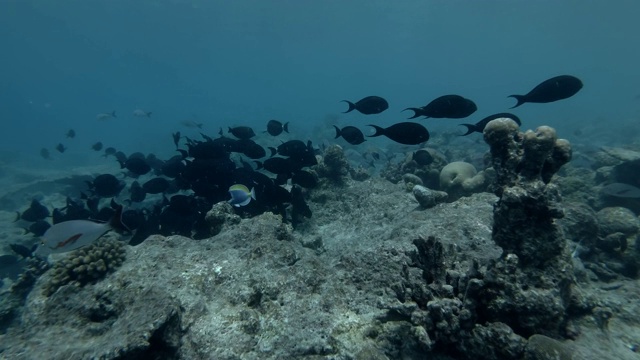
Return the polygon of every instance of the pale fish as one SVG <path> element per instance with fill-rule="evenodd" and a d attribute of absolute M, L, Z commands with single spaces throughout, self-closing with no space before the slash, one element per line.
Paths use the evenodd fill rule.
<path fill-rule="evenodd" d="M 102 121 L 107 120 L 111 118 L 117 118 L 115 110 L 110 113 L 101 113 L 96 116 L 96 119 Z"/>
<path fill-rule="evenodd" d="M 122 210 L 122 205 L 116 209 L 116 212 L 110 221 L 105 223 L 100 223 L 87 220 L 72 220 L 59 223 L 52 226 L 43 234 L 41 243 L 34 254 L 41 256 L 47 256 L 50 254 L 62 253 L 71 251 L 91 244 L 108 232 L 112 230 L 121 231 L 128 231 L 128 228 L 121 222 Z"/>
<path fill-rule="evenodd" d="M 137 109 L 133 111 L 133 116 L 136 117 L 143 117 L 150 118 L 152 112 L 147 112 L 141 109 Z"/>

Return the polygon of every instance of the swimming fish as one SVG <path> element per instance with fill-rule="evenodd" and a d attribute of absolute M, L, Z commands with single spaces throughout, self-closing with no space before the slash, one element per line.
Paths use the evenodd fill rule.
<path fill-rule="evenodd" d="M 44 148 L 43 147 L 40 151 L 40 156 L 47 160 L 51 160 L 50 153 L 48 149 Z"/>
<path fill-rule="evenodd" d="M 288 133 L 288 122 L 283 125 L 280 121 L 274 120 L 270 120 L 267 124 L 267 131 L 270 135 L 275 136 L 276 136 L 280 135 L 283 131 Z"/>
<path fill-rule="evenodd" d="M 507 96 L 517 99 L 517 104 L 511 108 L 517 107 L 525 103 L 548 103 L 568 98 L 576 94 L 583 86 L 582 80 L 570 75 L 560 75 L 544 81 L 535 87 L 528 93 L 525 95 L 513 95 Z"/>
<path fill-rule="evenodd" d="M 256 199 L 255 194 L 255 190 L 253 187 L 250 191 L 245 185 L 238 184 L 232 185 L 229 189 L 229 194 L 231 195 L 231 199 L 228 202 L 236 207 L 244 206 L 250 203 L 251 199 Z"/>
<path fill-rule="evenodd" d="M 411 122 L 403 122 L 392 125 L 386 129 L 375 125 L 368 125 L 374 127 L 375 133 L 368 137 L 375 137 L 383 135 L 396 142 L 407 145 L 416 145 L 428 141 L 430 136 L 428 130 L 420 124 Z"/>
<path fill-rule="evenodd" d="M 115 110 L 110 113 L 101 113 L 96 116 L 96 119 L 102 121 L 107 120 L 111 118 L 117 118 Z"/>
<path fill-rule="evenodd" d="M 416 162 L 417 164 L 421 166 L 425 166 L 431 164 L 434 160 L 433 156 L 431 154 L 428 150 L 424 149 L 420 149 L 412 154 L 412 160 Z"/>
<path fill-rule="evenodd" d="M 347 142 L 353 145 L 357 145 L 362 143 L 365 141 L 363 133 L 357 128 L 353 126 L 347 126 L 341 129 L 334 125 L 336 132 L 335 138 L 343 137 Z"/>
<path fill-rule="evenodd" d="M 16 220 L 17 221 L 20 219 L 31 222 L 35 222 L 39 220 L 42 220 L 51 215 L 48 208 L 40 203 L 36 198 L 31 201 L 30 207 L 21 213 L 18 212 Z"/>
<path fill-rule="evenodd" d="M 136 109 L 134 110 L 133 111 L 133 116 L 141 118 L 150 118 L 151 116 L 151 111 L 148 112 L 141 109 Z"/>
<path fill-rule="evenodd" d="M 176 147 L 177 148 L 178 148 L 180 139 L 181 138 L 181 134 L 178 130 L 177 132 L 173 133 L 172 134 L 173 141 Z"/>
<path fill-rule="evenodd" d="M 494 114 L 486 117 L 481 120 L 475 124 L 459 124 L 466 127 L 467 127 L 467 132 L 459 136 L 465 136 L 470 134 L 476 132 L 482 133 L 487 124 L 491 121 L 500 118 L 508 118 L 514 120 L 520 127 L 521 123 L 519 118 L 515 115 L 510 113 L 497 113 L 499 114 Z"/>
<path fill-rule="evenodd" d="M 89 245 L 111 230 L 122 231 L 130 231 L 121 221 L 122 211 L 122 206 L 118 206 L 112 218 L 107 223 L 102 223 L 86 220 L 75 220 L 65 221 L 54 225 L 47 230 L 42 237 L 42 241 L 36 250 L 36 255 L 45 256 L 50 254 L 67 252 Z"/>
<path fill-rule="evenodd" d="M 67 148 L 62 144 L 60 142 L 55 148 L 58 152 L 63 153 L 65 152 Z"/>
<path fill-rule="evenodd" d="M 68 138 L 74 138 L 76 135 L 75 131 L 72 129 L 71 129 L 67 131 L 66 136 Z"/>
<path fill-rule="evenodd" d="M 637 199 L 640 198 L 640 189 L 631 185 L 623 183 L 612 183 L 607 185 L 602 188 L 602 193 L 609 196 L 621 198 Z"/>
<path fill-rule="evenodd" d="M 388 109 L 389 105 L 387 101 L 383 98 L 378 96 L 368 96 L 360 100 L 355 103 L 353 103 L 347 100 L 343 100 L 340 102 L 346 102 L 349 106 L 348 110 L 342 113 L 348 113 L 354 110 L 357 110 L 361 113 L 367 115 L 378 114 Z"/>
<path fill-rule="evenodd" d="M 444 95 L 435 99 L 425 106 L 420 108 L 407 108 L 402 111 L 409 110 L 414 111 L 414 115 L 410 119 L 416 118 L 422 116 L 429 118 L 464 118 L 469 116 L 477 110 L 476 104 L 471 100 L 458 95 Z"/>
<path fill-rule="evenodd" d="M 255 134 L 252 128 L 245 126 L 238 126 L 233 128 L 229 127 L 227 131 L 239 139 L 249 139 L 255 136 Z"/>
<path fill-rule="evenodd" d="M 98 151 L 102 150 L 103 146 L 104 145 L 100 142 L 97 142 L 91 146 L 91 149 L 95 150 L 93 151 Z"/>

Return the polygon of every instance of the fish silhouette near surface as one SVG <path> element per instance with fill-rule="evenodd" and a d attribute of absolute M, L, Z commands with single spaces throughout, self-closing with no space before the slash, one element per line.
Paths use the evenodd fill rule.
<path fill-rule="evenodd" d="M 402 122 L 393 125 L 387 128 L 383 128 L 375 125 L 368 125 L 374 127 L 375 133 L 368 137 L 375 137 L 383 135 L 392 140 L 398 143 L 406 145 L 416 145 L 428 141 L 430 136 L 428 130 L 420 124 L 411 122 Z"/>
<path fill-rule="evenodd" d="M 354 103 L 347 100 L 342 100 L 342 102 L 346 102 L 349 106 L 348 110 L 343 113 L 348 113 L 354 110 L 357 110 L 361 113 L 367 115 L 378 114 L 388 109 L 389 105 L 387 101 L 383 98 L 378 96 L 368 96 Z"/>
<path fill-rule="evenodd" d="M 425 106 L 418 108 L 407 108 L 402 111 L 409 110 L 414 111 L 414 115 L 408 119 L 416 118 L 422 116 L 429 118 L 451 118 L 456 119 L 468 117 L 477 110 L 476 104 L 471 100 L 458 95 L 444 95 L 433 100 Z"/>
<path fill-rule="evenodd" d="M 516 105 L 511 108 L 517 107 L 525 103 L 548 103 L 569 98 L 576 94 L 583 86 L 582 80 L 570 75 L 560 75 L 544 81 L 535 87 L 528 93 L 524 95 L 512 95 L 508 96 L 516 99 L 517 101 Z"/>

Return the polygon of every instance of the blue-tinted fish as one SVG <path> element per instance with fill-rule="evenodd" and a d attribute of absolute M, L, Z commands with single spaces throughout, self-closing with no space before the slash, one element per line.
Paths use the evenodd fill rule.
<path fill-rule="evenodd" d="M 43 235 L 41 244 L 36 251 L 36 255 L 43 256 L 56 253 L 62 253 L 74 250 L 91 244 L 98 239 L 111 230 L 128 231 L 128 228 L 121 222 L 122 210 L 122 206 L 118 206 L 114 215 L 109 222 L 102 223 L 86 220 L 73 220 L 61 222 L 50 227 Z"/>
<path fill-rule="evenodd" d="M 228 202 L 236 207 L 244 206 L 248 204 L 252 199 L 256 200 L 254 189 L 249 190 L 245 185 L 238 184 L 232 185 L 229 189 L 229 194 L 231 195 L 231 199 Z"/>

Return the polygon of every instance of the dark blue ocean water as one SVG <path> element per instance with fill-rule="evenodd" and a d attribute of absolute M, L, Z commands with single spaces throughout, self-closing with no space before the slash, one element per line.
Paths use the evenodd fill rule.
<path fill-rule="evenodd" d="M 339 125 L 357 125 L 369 134 L 366 123 L 389 125 L 409 117 L 403 108 L 424 105 L 438 96 L 453 92 L 475 100 L 479 109 L 469 120 L 418 120 L 434 131 L 460 130 L 459 123 L 474 122 L 487 115 L 506 110 L 516 102 L 506 95 L 525 93 L 541 81 L 560 74 L 572 74 L 583 80 L 584 88 L 572 99 L 548 104 L 526 104 L 514 111 L 530 129 L 544 123 L 558 128 L 560 136 L 580 138 L 575 129 L 603 127 L 610 130 L 635 125 L 640 114 L 640 48 L 638 44 L 640 2 L 618 0 L 613 2 L 585 0 L 573 1 L 307 1 L 303 0 L 261 1 L 148 1 L 0 0 L 0 112 L 2 140 L 0 146 L 4 160 L 33 161 L 33 167 L 49 164 L 38 155 L 41 147 L 53 149 L 60 141 L 69 147 L 62 160 L 70 165 L 102 161 L 88 147 L 96 141 L 125 150 L 173 154 L 170 132 L 197 133 L 180 125 L 180 120 L 191 119 L 204 123 L 205 132 L 215 136 L 220 126 L 251 125 L 262 131 L 268 119 L 286 120 L 297 137 L 313 137 L 313 131 L 338 115 Z M 347 108 L 339 99 L 357 100 L 368 95 L 381 95 L 389 101 L 390 109 L 380 115 L 367 117 L 357 113 L 339 114 Z M 116 111 L 118 118 L 101 122 L 95 119 L 98 113 Z M 134 118 L 131 113 L 137 108 L 153 112 L 151 119 Z M 64 134 L 71 127 L 79 134 L 72 140 L 66 140 Z"/>

